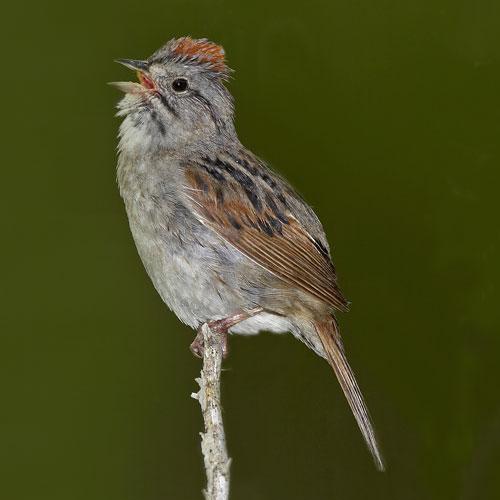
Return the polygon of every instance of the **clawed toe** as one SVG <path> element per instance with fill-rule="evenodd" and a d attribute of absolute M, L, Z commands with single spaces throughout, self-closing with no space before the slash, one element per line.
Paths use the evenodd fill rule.
<path fill-rule="evenodd" d="M 229 329 L 244 320 L 257 314 L 263 310 L 260 306 L 256 308 L 235 314 L 229 317 L 210 321 L 207 323 L 209 328 L 213 334 L 222 336 L 222 342 L 223 358 L 225 359 L 229 356 L 228 333 Z M 193 354 L 199 358 L 203 358 L 204 349 L 203 334 L 200 327 L 194 341 L 191 343 L 190 348 Z"/>
<path fill-rule="evenodd" d="M 221 328 L 221 324 L 217 322 L 209 323 L 208 324 L 211 331 L 214 335 L 220 335 L 222 338 L 222 350 L 223 358 L 225 359 L 229 356 L 229 351 L 228 334 L 227 329 Z M 203 358 L 204 352 L 204 343 L 203 334 L 200 328 L 192 343 L 190 345 L 190 349 L 193 354 L 194 355 L 199 358 Z"/>
<path fill-rule="evenodd" d="M 190 349 L 193 354 L 197 357 L 199 358 L 203 358 L 204 350 L 204 346 L 203 337 L 200 332 L 199 332 L 192 343 L 190 345 Z"/>

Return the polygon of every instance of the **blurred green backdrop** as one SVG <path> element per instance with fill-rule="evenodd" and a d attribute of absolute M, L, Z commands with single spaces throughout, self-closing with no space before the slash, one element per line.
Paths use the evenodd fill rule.
<path fill-rule="evenodd" d="M 3 7 L 2 150 L 2 256 L 1 367 L 2 373 L 0 498 L 12 500 L 129 500 L 198 499 L 204 482 L 198 432 L 202 424 L 198 406 L 189 396 L 201 363 L 187 349 L 194 333 L 182 326 L 160 301 L 138 260 L 115 183 L 117 119 L 112 116 L 119 95 L 105 83 L 131 76 L 112 61 L 116 57 L 144 58 L 174 35 L 207 36 L 224 45 L 236 78 L 229 84 L 237 102 L 237 125 L 242 141 L 288 177 L 317 210 L 328 232 L 344 292 L 352 302 L 352 312 L 341 317 L 347 349 L 377 426 L 388 464 L 386 474 L 377 473 L 329 367 L 289 335 L 231 339 L 232 353 L 224 368 L 223 397 L 232 467 L 233 499 L 500 499 L 499 236 L 500 4 L 491 0 L 293 1 L 89 1 L 72 4 L 61 1 L 15 2 Z"/>

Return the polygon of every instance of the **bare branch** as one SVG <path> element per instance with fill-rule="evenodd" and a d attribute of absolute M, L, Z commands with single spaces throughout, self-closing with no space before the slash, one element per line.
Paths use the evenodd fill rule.
<path fill-rule="evenodd" d="M 207 324 L 203 324 L 202 331 L 204 348 L 203 355 L 203 365 L 200 378 L 195 379 L 200 387 L 199 393 L 193 393 L 192 397 L 199 401 L 204 419 L 205 432 L 201 433 L 201 446 L 207 478 L 207 485 L 204 495 L 206 500 L 225 500 L 229 499 L 230 460 L 227 453 L 220 398 L 220 379 L 223 354 L 223 336 L 211 331 Z"/>

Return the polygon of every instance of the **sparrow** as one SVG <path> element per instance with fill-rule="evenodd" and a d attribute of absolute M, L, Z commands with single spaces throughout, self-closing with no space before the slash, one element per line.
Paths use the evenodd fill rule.
<path fill-rule="evenodd" d="M 126 94 L 118 105 L 118 116 L 123 117 L 119 132 L 117 179 L 138 253 L 151 280 L 162 299 L 181 321 L 199 332 L 190 348 L 199 356 L 203 348 L 200 330 L 202 324 L 208 323 L 214 334 L 255 334 L 261 331 L 291 333 L 329 363 L 336 375 L 378 469 L 383 471 L 384 465 L 368 410 L 345 353 L 335 313 L 348 311 L 348 303 L 340 291 L 325 232 L 316 214 L 288 183 L 241 143 L 235 130 L 233 99 L 225 83 L 231 75 L 222 47 L 206 39 L 183 37 L 169 41 L 146 60 L 118 59 L 119 63 L 137 72 L 138 82 L 114 82 L 115 86 Z"/>

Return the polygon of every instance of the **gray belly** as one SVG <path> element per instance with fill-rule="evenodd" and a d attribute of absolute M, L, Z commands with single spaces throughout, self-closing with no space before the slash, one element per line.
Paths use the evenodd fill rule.
<path fill-rule="evenodd" d="M 251 287 L 242 286 L 243 274 L 252 264 L 249 260 L 205 228 L 191 228 L 183 232 L 165 232 L 160 235 L 136 225 L 131 225 L 132 233 L 140 256 L 147 272 L 162 299 L 181 321 L 195 329 L 205 322 L 230 316 L 243 310 L 249 310 L 259 305 L 258 293 L 252 293 Z M 242 322 L 231 329 L 231 333 L 254 334 L 264 330 L 278 333 L 289 331 L 293 328 L 288 319 L 268 312 L 264 312 Z"/>
<path fill-rule="evenodd" d="M 132 233 L 140 256 L 148 274 L 162 299 L 181 321 L 194 328 L 211 319 L 220 319 L 236 312 L 240 306 L 241 298 L 225 282 L 222 271 L 223 260 L 230 260 L 231 256 L 227 248 L 221 248 L 216 254 L 211 248 L 215 242 L 206 241 L 206 235 L 200 242 L 199 235 L 195 240 L 188 229 L 183 235 L 180 231 L 173 232 L 165 231 L 160 234 L 131 224 Z"/>

